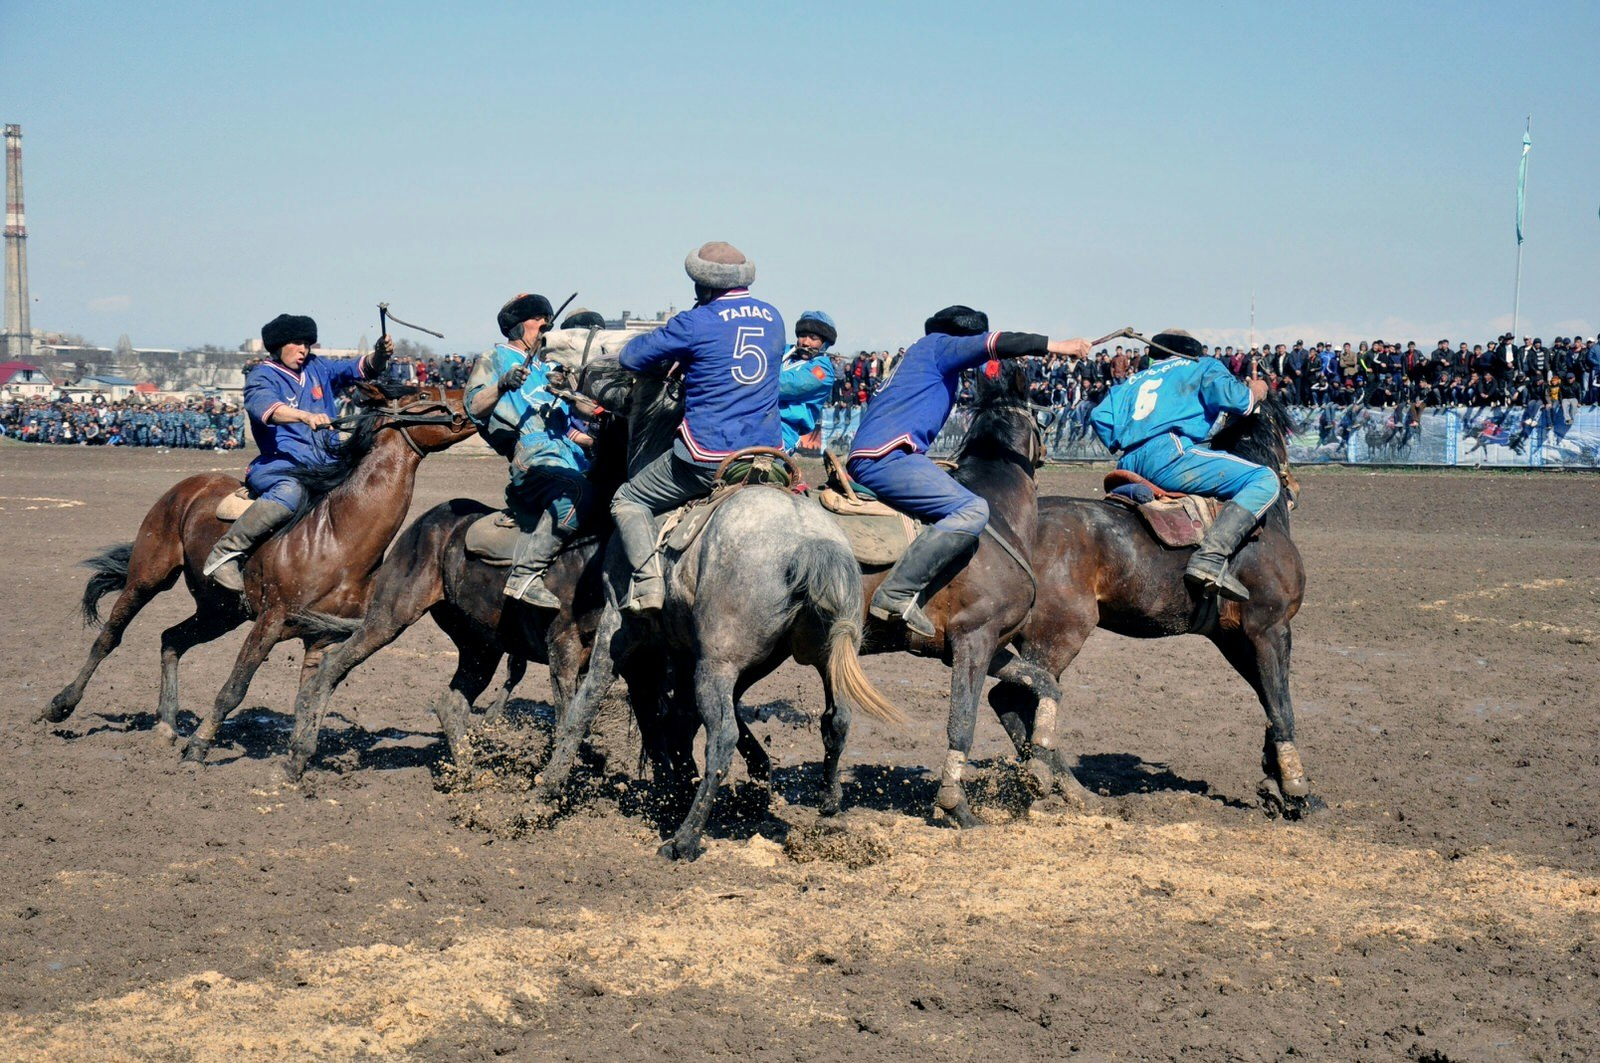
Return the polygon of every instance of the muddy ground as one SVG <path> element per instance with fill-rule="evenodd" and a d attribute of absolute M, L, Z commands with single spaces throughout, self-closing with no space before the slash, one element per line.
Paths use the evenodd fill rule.
<path fill-rule="evenodd" d="M 336 697 L 318 772 L 295 790 L 278 773 L 300 652 L 286 644 L 263 669 L 205 769 L 185 767 L 153 731 L 160 630 L 188 614 L 181 588 L 150 606 L 64 726 L 33 719 L 78 667 L 90 639 L 75 615 L 88 553 L 131 536 L 149 503 L 182 474 L 237 464 L 225 455 L 0 445 L 0 842 L 0 1058 L 255 1059 L 405 1055 L 423 1059 L 784 1059 L 1587 1060 L 1600 1054 L 1600 744 L 1595 737 L 1600 691 L 1600 482 L 1592 477 L 1306 471 L 1294 529 L 1310 574 L 1292 674 L 1302 753 L 1327 810 L 1300 824 L 1268 820 L 1254 805 L 1263 717 L 1245 686 L 1200 638 L 1143 643 L 1097 633 L 1068 677 L 1063 732 L 1106 807 L 1085 815 L 1047 804 L 1018 812 L 1005 740 L 991 716 L 979 721 L 989 828 L 962 833 L 929 823 L 949 682 L 941 665 L 903 657 L 869 658 L 867 670 L 914 718 L 899 732 L 857 717 L 841 824 L 819 829 L 811 792 L 821 751 L 815 675 L 788 667 L 752 691 L 745 708 L 779 768 L 770 816 L 746 787 L 725 797 L 704 859 L 670 866 L 654 857 L 659 828 L 639 807 L 639 787 L 611 788 L 549 830 L 521 830 L 519 761 L 536 760 L 549 722 L 543 670 L 534 668 L 491 742 L 503 772 L 451 781 L 426 704 L 450 671 L 450 644 L 427 621 L 356 673 Z M 415 511 L 456 493 L 495 499 L 503 472 L 490 460 L 444 455 L 423 465 Z M 242 636 L 236 633 L 190 654 L 182 671 L 186 726 L 216 692 Z M 1091 493 L 1098 470 L 1048 469 L 1047 492 Z"/>

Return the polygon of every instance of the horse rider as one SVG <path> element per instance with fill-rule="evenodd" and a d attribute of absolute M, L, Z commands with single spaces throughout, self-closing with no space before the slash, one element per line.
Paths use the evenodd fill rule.
<path fill-rule="evenodd" d="M 663 327 L 632 340 L 621 352 L 620 364 L 629 371 L 667 373 L 675 366 L 682 376 L 685 410 L 673 447 L 624 484 L 615 495 L 611 509 L 621 544 L 634 574 L 624 608 L 639 615 L 661 609 L 666 591 L 656 556 L 657 530 L 654 517 L 710 493 L 720 462 L 734 453 L 752 446 L 778 447 L 782 440 L 779 413 L 779 376 L 786 331 L 779 311 L 750 294 L 756 264 L 726 242 L 708 242 L 687 255 L 684 268 L 695 286 L 695 306 L 672 317 Z"/>
<path fill-rule="evenodd" d="M 1117 466 L 1137 473 L 1164 490 L 1215 497 L 1226 500 L 1186 568 L 1185 580 L 1205 596 L 1216 594 L 1237 601 L 1249 600 L 1248 589 L 1228 571 L 1229 561 L 1279 494 L 1279 479 L 1273 471 L 1238 456 L 1204 447 L 1221 412 L 1249 416 L 1270 392 L 1267 383 L 1257 378 L 1243 383 L 1216 360 L 1201 358 L 1201 344 L 1184 329 L 1168 329 L 1153 337 L 1153 365 L 1112 390 L 1091 415 L 1096 433 L 1117 459 Z"/>
<path fill-rule="evenodd" d="M 336 414 L 336 394 L 356 380 L 382 377 L 392 354 L 392 343 L 385 334 L 369 355 L 342 359 L 323 358 L 311 351 L 319 335 L 312 317 L 281 314 L 262 326 L 261 339 L 269 357 L 250 369 L 244 384 L 244 403 L 259 453 L 248 468 L 245 482 L 253 501 L 217 542 L 203 566 L 203 574 L 222 587 L 236 592 L 243 591 L 242 563 L 246 555 L 296 514 L 306 492 L 293 473 L 298 469 L 331 463 L 335 457 L 315 439 L 314 431 L 328 425 Z"/>
<path fill-rule="evenodd" d="M 491 447 L 509 461 L 506 507 L 520 528 L 503 594 L 539 609 L 560 609 L 561 602 L 544 583 L 544 574 L 561 547 L 576 534 L 592 508 L 592 489 L 587 478 L 589 438 L 577 418 L 595 415 L 594 403 L 578 395 L 554 393 L 551 377 L 558 365 L 542 357 L 542 337 L 554 314 L 550 302 L 543 295 L 519 294 L 501 306 L 496 323 L 506 340 L 478 357 L 463 393 L 468 415 Z"/>
<path fill-rule="evenodd" d="M 780 415 L 784 450 L 792 455 L 798 446 L 799 440 L 816 429 L 821 417 L 822 408 L 832 391 L 836 372 L 828 349 L 838 340 L 834 320 L 823 311 L 806 310 L 795 323 L 795 342 L 785 353 L 779 380 Z"/>
<path fill-rule="evenodd" d="M 1050 354 L 1081 358 L 1089 355 L 1090 345 L 1085 339 L 1051 340 L 1040 334 L 989 331 L 987 315 L 960 304 L 939 311 L 925 322 L 925 336 L 909 347 L 889 378 L 866 407 L 846 466 L 850 476 L 892 507 L 933 525 L 917 535 L 873 596 L 869 613 L 882 620 L 901 619 L 912 632 L 932 638 L 935 628 L 918 603 L 918 596 L 950 562 L 972 549 L 989 519 L 987 502 L 961 485 L 925 455 L 953 409 L 961 373 L 988 360 Z"/>

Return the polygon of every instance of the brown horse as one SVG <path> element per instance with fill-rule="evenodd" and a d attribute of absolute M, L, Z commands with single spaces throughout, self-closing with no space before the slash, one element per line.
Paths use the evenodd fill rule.
<path fill-rule="evenodd" d="M 557 710 L 563 709 L 576 687 L 605 602 L 601 578 L 601 546 L 610 529 L 608 499 L 627 474 L 628 426 L 623 419 L 609 419 L 595 428 L 595 453 L 590 475 L 596 494 L 592 526 L 557 553 L 545 580 L 563 604 L 557 612 L 512 603 L 502 592 L 507 572 L 467 553 L 465 542 L 469 528 L 493 509 L 472 499 L 454 499 L 434 507 L 407 527 L 372 581 L 369 604 L 359 623 L 351 622 L 347 639 L 329 650 L 298 694 L 286 773 L 291 780 L 299 779 L 314 754 L 331 694 L 352 670 L 428 614 L 457 646 L 457 665 L 447 689 L 432 703 L 452 755 L 457 754 L 473 701 L 486 689 L 503 655 L 512 657 L 501 705 L 530 660 L 547 664 Z M 617 411 L 625 411 L 632 382 L 611 363 L 585 367 L 598 399 Z"/>
<path fill-rule="evenodd" d="M 358 616 L 365 607 L 369 579 L 409 507 L 417 467 L 425 454 L 446 448 L 474 432 L 455 398 L 448 398 L 442 388 L 397 388 L 363 381 L 355 386 L 362 409 L 334 464 L 305 473 L 309 501 L 293 522 L 257 549 L 245 565 L 245 595 L 229 593 L 201 575 L 202 564 L 228 525 L 216 518 L 217 503 L 239 488 L 240 480 L 216 473 L 189 477 L 167 491 L 144 518 L 136 540 L 110 548 L 86 563 L 94 570 L 84 592 L 83 609 L 87 622 L 98 623 L 98 600 L 106 594 L 121 591 L 81 671 L 41 714 L 41 720 L 62 721 L 74 711 L 98 665 L 117 647 L 128 624 L 148 602 L 183 578 L 195 602 L 195 614 L 162 633 L 162 670 L 158 731 L 176 741 L 179 703 L 177 667 L 181 656 L 194 646 L 212 641 L 254 616 L 255 623 L 216 702 L 185 748 L 186 759 L 203 760 L 227 714 L 241 702 L 251 677 L 277 642 L 300 637 L 306 646 L 302 683 L 335 637 L 322 617 Z"/>
<path fill-rule="evenodd" d="M 1251 592 L 1247 603 L 1195 598 L 1182 577 L 1191 551 L 1169 549 L 1158 543 L 1132 511 L 1096 500 L 1050 498 L 1041 502 L 1032 558 L 1039 578 L 1039 598 L 1014 649 L 1053 682 L 1001 682 L 989 698 L 1021 753 L 1033 752 L 1035 772 L 1042 761 L 1062 773 L 1060 782 L 1084 794 L 1054 748 L 1060 679 L 1096 626 L 1134 638 L 1158 638 L 1193 633 L 1206 635 L 1254 690 L 1267 716 L 1261 794 L 1269 812 L 1296 819 L 1316 807 L 1295 742 L 1295 724 L 1289 690 L 1291 623 L 1302 602 L 1305 578 L 1301 557 L 1288 532 L 1293 480 L 1289 478 L 1286 439 L 1293 426 L 1287 407 L 1273 395 L 1253 415 L 1232 420 L 1209 444 L 1275 470 L 1285 486 L 1265 517 L 1258 537 L 1244 546 L 1229 568 Z"/>
<path fill-rule="evenodd" d="M 922 638 L 898 622 L 885 623 L 867 617 L 863 653 L 904 652 L 942 660 L 952 668 L 947 750 L 935 807 L 950 823 L 964 828 L 981 824 L 971 811 L 961 781 L 974 736 L 978 707 L 986 674 L 1019 684 L 1036 683 L 1044 677 L 1005 648 L 1023 629 L 1037 594 L 1030 555 L 1035 541 L 1038 504 L 1035 470 L 1043 456 L 1042 433 L 1028 400 L 1028 380 L 1020 362 L 1002 362 L 995 378 L 978 372 L 971 421 L 956 454 L 955 480 L 987 501 L 991 519 L 969 561 L 958 569 L 950 569 L 928 589 L 924 611 L 936 628 L 933 638 Z M 864 572 L 865 602 L 887 575 L 887 568 Z M 826 765 L 829 784 L 837 791 L 837 762 Z"/>

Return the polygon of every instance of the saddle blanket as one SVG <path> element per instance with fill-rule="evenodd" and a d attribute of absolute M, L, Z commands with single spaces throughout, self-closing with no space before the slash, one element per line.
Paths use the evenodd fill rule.
<path fill-rule="evenodd" d="M 469 527 L 464 540 L 465 551 L 469 555 L 492 567 L 510 567 L 512 553 L 519 531 L 517 523 L 506 510 L 500 510 L 483 515 Z"/>
<path fill-rule="evenodd" d="M 1106 502 L 1134 509 L 1157 539 L 1168 547 L 1179 548 L 1199 545 L 1224 502 L 1214 498 L 1168 492 L 1131 471 L 1118 469 L 1108 473 L 1105 479 Z"/>
<path fill-rule="evenodd" d="M 235 491 L 225 496 L 219 501 L 215 516 L 217 520 L 224 522 L 233 522 L 249 508 L 253 500 L 250 495 L 247 487 L 242 486 Z"/>

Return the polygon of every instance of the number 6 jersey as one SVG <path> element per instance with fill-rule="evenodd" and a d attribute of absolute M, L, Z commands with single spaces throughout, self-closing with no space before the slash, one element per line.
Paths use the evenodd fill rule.
<path fill-rule="evenodd" d="M 1092 424 L 1100 439 L 1113 453 L 1132 451 L 1146 441 L 1171 432 L 1195 442 L 1207 440 L 1220 413 L 1248 414 L 1255 406 L 1249 387 L 1232 375 L 1222 362 L 1211 357 L 1192 361 L 1171 356 L 1117 385 L 1093 411 Z"/>

